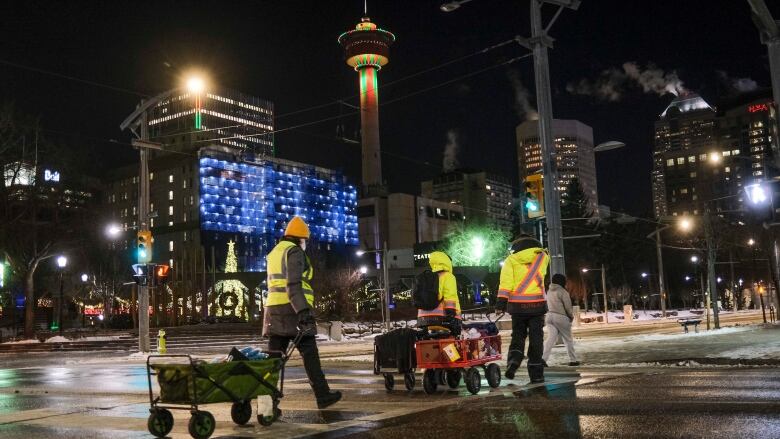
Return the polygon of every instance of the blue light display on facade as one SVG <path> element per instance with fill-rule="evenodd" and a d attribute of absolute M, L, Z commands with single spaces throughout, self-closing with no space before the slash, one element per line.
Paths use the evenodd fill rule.
<path fill-rule="evenodd" d="M 244 241 L 250 244 L 246 271 L 265 271 L 265 256 L 282 235 L 288 221 L 295 215 L 301 216 L 308 224 L 314 241 L 336 245 L 358 245 L 357 192 L 355 187 L 347 184 L 343 175 L 335 171 L 283 160 L 265 158 L 244 162 L 228 160 L 216 154 L 201 153 L 199 165 L 200 189 L 200 218 L 202 230 L 245 235 Z"/>

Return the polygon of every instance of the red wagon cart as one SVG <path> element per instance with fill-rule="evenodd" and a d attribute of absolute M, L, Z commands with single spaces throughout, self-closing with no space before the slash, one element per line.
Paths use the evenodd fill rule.
<path fill-rule="evenodd" d="M 423 388 L 428 395 L 435 392 L 439 384 L 445 383 L 451 388 L 457 388 L 464 377 L 466 386 L 470 393 L 477 394 L 481 388 L 481 375 L 478 367 L 483 368 L 488 384 L 493 388 L 499 387 L 501 380 L 501 372 L 499 367 L 495 362 L 501 360 L 501 335 L 487 335 L 476 338 L 460 339 L 452 337 L 416 341 L 416 367 L 425 370 L 423 377 Z"/>

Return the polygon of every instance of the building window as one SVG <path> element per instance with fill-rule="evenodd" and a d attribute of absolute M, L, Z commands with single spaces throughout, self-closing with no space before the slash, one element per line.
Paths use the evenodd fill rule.
<path fill-rule="evenodd" d="M 707 160 L 707 154 L 700 154 L 699 157 L 699 161 L 703 161 L 702 162 Z"/>
<path fill-rule="evenodd" d="M 151 172 L 149 174 L 149 179 L 150 181 L 154 179 L 154 174 L 155 173 Z"/>
<path fill-rule="evenodd" d="M 171 189 L 168 194 L 168 196 L 169 200 L 173 200 L 174 198 L 174 193 Z"/>
<path fill-rule="evenodd" d="M 150 228 L 154 228 L 155 226 L 154 227 L 154 222 L 155 218 L 151 218 L 150 221 Z"/>
<path fill-rule="evenodd" d="M 729 167 L 725 167 L 725 171 L 726 173 L 730 173 L 731 172 L 731 168 Z"/>
<path fill-rule="evenodd" d="M 732 152 L 733 155 L 738 155 L 740 154 L 740 150 L 738 149 L 734 150 Z"/>
<path fill-rule="evenodd" d="M 169 183 L 173 183 L 174 182 L 174 178 L 173 174 L 170 174 L 168 179 Z"/>
<path fill-rule="evenodd" d="M 685 158 L 683 157 L 678 157 L 677 159 L 677 163 L 678 165 L 682 165 L 685 164 Z"/>
<path fill-rule="evenodd" d="M 172 252 L 174 251 L 174 241 L 169 241 L 169 251 Z"/>
<path fill-rule="evenodd" d="M 674 159 L 668 159 L 667 162 L 667 166 L 674 166 Z"/>
<path fill-rule="evenodd" d="M 680 190 L 680 194 L 686 194 L 688 193 L 688 189 L 686 188 L 681 188 Z"/>
<path fill-rule="evenodd" d="M 183 179 L 183 189 L 187 189 L 187 179 Z"/>
<path fill-rule="evenodd" d="M 169 207 L 168 212 L 169 216 L 172 216 L 173 214 L 174 209 L 172 205 L 170 206 Z"/>
<path fill-rule="evenodd" d="M 695 163 L 696 161 L 696 157 L 694 156 L 689 156 L 688 158 L 688 162 L 691 163 Z"/>
<path fill-rule="evenodd" d="M 169 261 L 169 266 L 172 270 L 173 269 L 173 265 L 174 261 L 175 260 L 171 259 Z"/>
<path fill-rule="evenodd" d="M 724 151 L 723 150 L 722 155 L 725 157 L 731 156 L 731 151 Z"/>
<path fill-rule="evenodd" d="M 190 206 L 194 205 L 194 198 L 191 194 L 190 197 L 189 201 L 191 202 L 189 202 Z"/>

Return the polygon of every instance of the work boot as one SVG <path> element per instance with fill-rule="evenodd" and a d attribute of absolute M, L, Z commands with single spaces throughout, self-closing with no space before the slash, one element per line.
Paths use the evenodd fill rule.
<path fill-rule="evenodd" d="M 520 363 L 518 362 L 509 362 L 505 373 L 505 377 L 510 380 L 514 379 L 516 371 L 520 367 Z"/>
<path fill-rule="evenodd" d="M 341 400 L 342 396 L 341 392 L 337 391 L 329 391 L 325 394 L 316 398 L 318 409 L 324 409 L 336 403 Z"/>
<path fill-rule="evenodd" d="M 578 361 L 573 361 L 568 363 L 569 366 L 580 366 L 581 363 Z"/>
<path fill-rule="evenodd" d="M 539 364 L 528 364 L 528 372 L 530 380 L 532 384 L 536 383 L 540 383 L 544 382 L 544 370 L 543 366 L 540 362 Z"/>

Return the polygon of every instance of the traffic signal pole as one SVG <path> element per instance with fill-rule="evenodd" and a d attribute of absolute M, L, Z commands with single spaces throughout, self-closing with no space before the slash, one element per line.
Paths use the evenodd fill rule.
<path fill-rule="evenodd" d="M 534 60 L 535 83 L 539 120 L 539 135 L 543 165 L 545 216 L 547 221 L 548 237 L 548 247 L 551 259 L 551 274 L 565 274 L 564 250 L 560 206 L 560 197 L 557 187 L 558 182 L 557 155 L 552 129 L 552 110 L 548 53 L 548 47 L 552 47 L 552 40 L 547 33 L 552 24 L 554 19 L 545 28 L 542 22 L 541 7 L 547 2 L 559 5 L 559 12 L 565 7 L 575 9 L 580 2 L 573 0 L 566 1 L 560 0 L 530 0 L 530 10 L 532 35 L 528 42 L 533 50 Z"/>
<path fill-rule="evenodd" d="M 150 231 L 148 223 L 149 217 L 149 204 L 150 192 L 148 162 L 149 149 L 144 147 L 140 147 L 139 198 L 139 231 Z M 138 285 L 138 311 L 139 351 L 145 353 L 150 352 L 149 324 L 149 289 L 148 285 Z M 149 138 L 148 125 L 148 112 L 144 111 L 141 116 L 140 131 L 140 139 L 147 142 Z M 153 255 L 147 255 L 151 258 Z"/>

